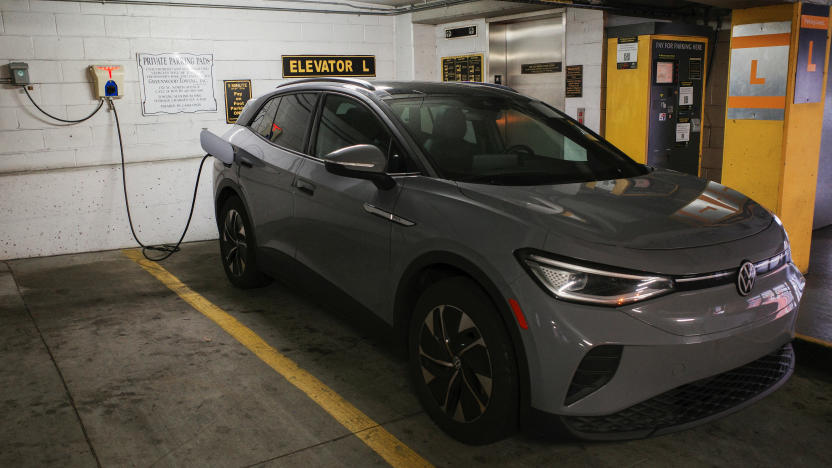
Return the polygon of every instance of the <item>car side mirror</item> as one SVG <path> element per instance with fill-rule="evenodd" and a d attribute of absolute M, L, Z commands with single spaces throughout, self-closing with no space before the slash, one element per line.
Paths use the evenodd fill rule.
<path fill-rule="evenodd" d="M 396 185 L 394 179 L 385 173 L 387 159 L 380 149 L 374 145 L 360 144 L 339 149 L 328 154 L 324 157 L 325 167 L 331 173 L 342 176 L 370 180 L 380 189 L 387 190 Z"/>
<path fill-rule="evenodd" d="M 216 158 L 226 165 L 231 165 L 234 161 L 234 149 L 231 143 L 230 143 L 221 137 L 206 129 L 203 129 L 200 134 L 200 142 L 203 149 L 206 153 Z"/>

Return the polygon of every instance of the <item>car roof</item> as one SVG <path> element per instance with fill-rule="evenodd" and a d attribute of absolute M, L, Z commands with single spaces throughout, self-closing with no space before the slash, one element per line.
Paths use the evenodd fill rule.
<path fill-rule="evenodd" d="M 309 78 L 290 81 L 279 85 L 278 89 L 288 87 L 293 89 L 322 86 L 333 87 L 346 87 L 363 90 L 380 98 L 399 95 L 428 95 L 435 94 L 476 95 L 511 92 L 516 94 L 516 91 L 506 86 L 488 83 L 476 82 L 445 82 L 423 81 L 398 81 L 386 80 L 372 81 L 350 78 L 334 78 Z"/>

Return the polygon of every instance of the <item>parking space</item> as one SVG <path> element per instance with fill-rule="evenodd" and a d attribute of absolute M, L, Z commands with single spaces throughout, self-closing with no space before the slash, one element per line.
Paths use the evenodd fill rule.
<path fill-rule="evenodd" d="M 0 272 L 3 362 L 0 366 L 0 403 L 6 422 L 0 435 L 0 465 L 123 466 L 284 466 L 311 465 L 362 466 L 407 465 L 421 458 L 436 466 L 565 464 L 583 466 L 685 465 L 829 466 L 828 430 L 832 422 L 832 376 L 817 365 L 805 365 L 798 354 L 796 374 L 782 389 L 753 406 L 727 418 L 683 432 L 645 440 L 608 443 L 585 443 L 519 434 L 507 440 L 484 447 L 465 446 L 445 436 L 423 412 L 407 380 L 406 363 L 376 328 L 357 324 L 336 307 L 316 305 L 314 295 L 294 293 L 279 283 L 248 291 L 233 289 L 224 277 L 215 242 L 185 244 L 183 251 L 161 266 L 207 304 L 211 304 L 322 384 L 325 395 L 311 398 L 294 376 L 285 377 L 207 316 L 121 251 L 7 261 Z M 338 398 L 377 425 L 365 428 L 391 435 L 380 442 L 346 428 L 326 406 Z M 401 456 L 411 450 L 417 458 Z"/>

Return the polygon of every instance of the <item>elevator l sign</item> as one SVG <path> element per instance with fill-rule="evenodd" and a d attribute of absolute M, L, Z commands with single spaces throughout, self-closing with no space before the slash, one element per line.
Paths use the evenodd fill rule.
<path fill-rule="evenodd" d="M 821 5 L 809 4 L 803 4 L 801 12 L 794 98 L 794 104 L 813 103 L 821 102 L 823 91 L 823 80 L 826 56 L 826 37 L 829 21 L 829 7 Z"/>
<path fill-rule="evenodd" d="M 785 111 L 791 31 L 791 21 L 735 25 L 732 31 L 727 114 L 727 119 L 775 120 L 783 120 Z"/>

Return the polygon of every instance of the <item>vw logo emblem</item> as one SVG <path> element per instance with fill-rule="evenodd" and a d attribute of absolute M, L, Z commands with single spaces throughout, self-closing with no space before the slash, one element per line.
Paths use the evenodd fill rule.
<path fill-rule="evenodd" d="M 745 261 L 740 267 L 737 279 L 737 288 L 740 295 L 747 296 L 753 288 L 756 276 L 756 268 L 751 262 Z"/>

